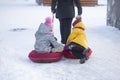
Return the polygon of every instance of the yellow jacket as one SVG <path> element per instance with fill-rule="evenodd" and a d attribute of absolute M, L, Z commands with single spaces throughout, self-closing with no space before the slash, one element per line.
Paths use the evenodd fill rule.
<path fill-rule="evenodd" d="M 71 33 L 68 38 L 67 43 L 68 44 L 72 42 L 79 44 L 85 48 L 87 49 L 88 48 L 88 44 L 86 35 L 84 30 L 85 30 L 86 27 L 85 26 L 81 20 L 75 20 L 75 22 L 73 24 L 73 29 Z"/>

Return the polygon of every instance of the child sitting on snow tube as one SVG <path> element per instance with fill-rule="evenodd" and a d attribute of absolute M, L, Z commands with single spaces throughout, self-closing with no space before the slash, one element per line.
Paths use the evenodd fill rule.
<path fill-rule="evenodd" d="M 62 52 L 64 48 L 60 43 L 58 43 L 54 36 L 53 31 L 53 22 L 51 18 L 52 17 L 47 17 L 45 20 L 45 22 L 40 24 L 40 25 L 36 33 L 35 32 L 35 37 L 36 39 L 34 47 L 37 52 L 40 53 L 45 54 L 43 53 L 57 52 Z"/>
<path fill-rule="evenodd" d="M 81 20 L 81 17 L 79 16 L 77 17 L 76 18 L 76 19 L 73 23 L 73 29 L 71 34 L 69 35 L 66 46 L 65 47 L 66 52 L 68 49 L 72 55 L 73 54 L 77 59 L 80 59 L 80 63 L 82 64 L 85 63 L 86 59 L 87 61 L 91 53 L 90 53 L 88 57 L 87 54 L 88 52 L 89 54 L 90 48 L 88 46 L 87 38 L 85 32 L 85 26 Z"/>
<path fill-rule="evenodd" d="M 30 59 L 31 60 L 34 62 L 47 63 L 51 62 L 55 62 L 61 59 L 63 55 L 62 50 L 63 52 L 64 47 L 59 43 L 57 41 L 55 37 L 54 38 L 53 29 L 53 20 L 49 17 L 48 16 L 45 20 L 45 22 L 40 24 L 39 28 L 38 29 L 35 34 L 35 38 L 36 38 L 34 46 L 34 50 L 31 51 L 28 56 Z"/>

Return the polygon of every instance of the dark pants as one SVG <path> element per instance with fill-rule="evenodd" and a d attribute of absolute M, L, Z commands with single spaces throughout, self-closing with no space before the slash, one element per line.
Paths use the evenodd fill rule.
<path fill-rule="evenodd" d="M 61 38 L 61 42 L 64 44 L 66 44 L 67 40 L 68 37 L 71 32 L 71 25 L 73 18 L 62 18 L 64 19 L 59 19 L 60 25 L 60 30 Z"/>
<path fill-rule="evenodd" d="M 79 59 L 83 59 L 81 58 L 87 57 L 83 54 L 83 50 L 84 52 L 85 48 L 81 46 L 80 45 L 73 42 L 68 45 L 68 47 L 71 47 L 70 51 L 71 51 L 73 55 L 77 57 Z"/>

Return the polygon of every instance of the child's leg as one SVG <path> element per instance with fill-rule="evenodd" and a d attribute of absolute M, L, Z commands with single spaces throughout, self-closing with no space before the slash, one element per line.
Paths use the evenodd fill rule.
<path fill-rule="evenodd" d="M 82 54 L 82 52 L 71 50 L 73 51 L 71 51 L 73 55 L 77 57 L 78 59 L 82 59 L 82 58 L 86 57 L 86 56 Z"/>
<path fill-rule="evenodd" d="M 83 53 L 83 51 L 86 49 L 78 44 L 71 42 L 73 43 L 71 43 L 68 45 L 69 49 L 72 53 L 72 54 L 78 58 L 78 59 L 82 59 L 82 58 L 86 57 Z"/>

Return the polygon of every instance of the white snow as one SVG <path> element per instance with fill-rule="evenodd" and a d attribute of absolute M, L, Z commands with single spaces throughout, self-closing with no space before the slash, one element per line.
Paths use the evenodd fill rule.
<path fill-rule="evenodd" d="M 38 6 L 33 0 L 29 1 L 25 0 L 27 1 L 22 0 L 18 2 L 20 0 L 10 0 L 14 2 L 12 3 L 6 3 L 1 1 L 0 6 L 0 80 L 120 80 L 120 75 L 119 77 L 120 71 L 120 30 L 110 26 L 106 26 L 106 6 L 105 6 L 83 7 L 83 13 L 82 17 L 84 22 L 87 27 L 86 32 L 88 39 L 89 43 L 89 47 L 93 50 L 93 53 L 90 59 L 84 64 L 79 64 L 79 60 L 77 60 L 62 58 L 60 61 L 52 63 L 35 63 L 30 60 L 29 61 L 28 55 L 30 51 L 34 49 L 34 43 L 35 39 L 34 34 L 36 31 L 40 23 L 43 22 L 45 17 L 50 16 L 52 15 L 50 11 L 50 7 L 48 6 Z M 60 42 L 59 27 L 59 23 L 57 19 L 55 19 L 54 22 L 54 31 L 55 35 L 58 39 L 58 42 Z M 21 29 L 23 30 L 18 30 Z"/>

